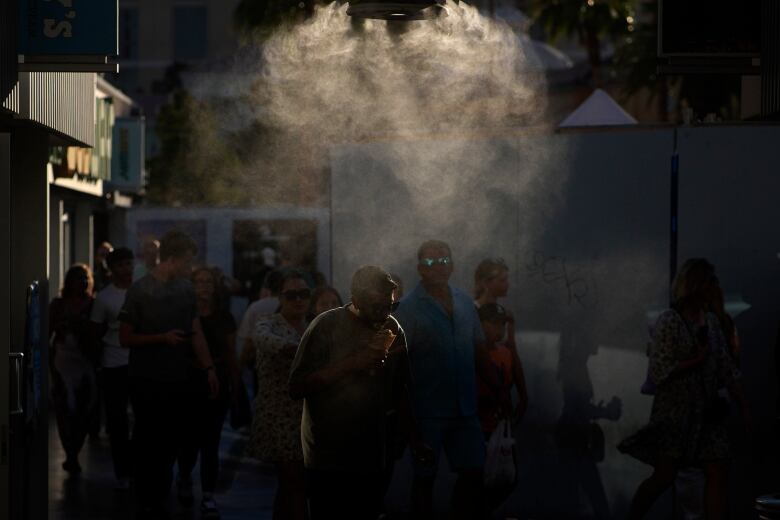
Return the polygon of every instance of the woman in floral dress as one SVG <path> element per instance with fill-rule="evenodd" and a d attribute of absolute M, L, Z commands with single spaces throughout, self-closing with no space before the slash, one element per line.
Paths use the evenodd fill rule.
<path fill-rule="evenodd" d="M 710 520 L 723 518 L 727 509 L 726 474 L 731 453 L 728 435 L 728 405 L 718 394 L 719 386 L 725 386 L 739 403 L 747 421 L 747 408 L 739 383 L 739 374 L 730 357 L 718 318 L 705 310 L 717 285 L 713 266 L 704 259 L 690 259 L 684 263 L 673 284 L 674 305 L 658 318 L 649 355 L 650 376 L 657 387 L 649 424 L 619 445 L 620 450 L 654 467 L 651 476 L 641 483 L 634 496 L 629 514 L 630 519 L 642 519 L 658 497 L 671 486 L 681 468 L 696 466 L 703 469 L 706 477 L 705 496 L 706 517 Z"/>
<path fill-rule="evenodd" d="M 256 351 L 256 367 L 258 390 L 254 405 L 254 412 L 249 450 L 250 455 L 276 466 L 279 482 L 274 504 L 274 520 L 305 519 L 305 497 L 304 472 L 300 430 L 303 402 L 290 399 L 288 389 L 288 379 L 291 365 L 299 342 L 307 324 L 305 319 L 309 306 L 311 292 L 301 273 L 292 270 L 283 277 L 280 296 L 280 307 L 277 313 L 260 319 L 254 328 L 253 341 Z"/>
<path fill-rule="evenodd" d="M 82 472 L 78 459 L 96 409 L 97 401 L 97 385 L 95 368 L 98 357 L 91 333 L 90 313 L 92 308 L 94 282 L 90 268 L 84 264 L 75 264 L 67 271 L 61 296 L 52 301 L 49 308 L 49 321 L 51 346 L 49 363 L 52 379 L 51 391 L 57 422 L 58 432 L 67 458 L 62 465 L 63 469 L 73 475 Z"/>

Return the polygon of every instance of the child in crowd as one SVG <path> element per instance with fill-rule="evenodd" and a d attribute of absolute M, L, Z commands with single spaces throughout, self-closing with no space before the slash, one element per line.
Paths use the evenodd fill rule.
<path fill-rule="evenodd" d="M 503 338 L 508 318 L 507 311 L 498 303 L 489 303 L 480 307 L 478 312 L 482 327 L 486 338 L 485 347 L 488 351 L 492 366 L 496 373 L 498 386 L 491 386 L 482 377 L 478 378 L 478 412 L 482 429 L 487 439 L 494 430 L 501 419 L 510 418 L 513 411 L 511 394 L 512 386 L 515 385 L 518 393 L 518 403 L 516 407 L 516 415 L 518 419 L 524 414 L 527 400 L 525 384 L 522 365 L 515 361 L 509 348 L 499 341 Z"/>
<path fill-rule="evenodd" d="M 496 429 L 502 419 L 512 419 L 513 411 L 511 391 L 514 384 L 518 393 L 518 403 L 515 409 L 515 418 L 519 420 L 524 413 L 527 405 L 527 397 L 523 370 L 519 360 L 501 340 L 504 336 L 509 313 L 498 303 L 487 303 L 478 308 L 478 313 L 485 336 L 484 348 L 488 351 L 491 367 L 495 372 L 494 385 L 489 383 L 482 377 L 477 377 L 478 389 L 478 414 L 486 442 Z M 486 511 L 492 512 L 511 495 L 514 485 L 496 489 L 486 489 L 485 499 Z"/>

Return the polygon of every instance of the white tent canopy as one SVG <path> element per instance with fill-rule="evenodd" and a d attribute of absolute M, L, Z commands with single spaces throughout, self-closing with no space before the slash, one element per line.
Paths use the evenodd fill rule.
<path fill-rule="evenodd" d="M 588 98 L 559 124 L 559 128 L 576 127 L 601 126 L 628 125 L 634 125 L 638 122 L 618 104 L 611 96 L 601 89 L 596 89 Z"/>
<path fill-rule="evenodd" d="M 534 40 L 524 34 L 519 34 L 517 37 L 521 46 L 525 52 L 525 57 L 534 69 L 545 71 L 561 71 L 573 69 L 573 62 L 569 57 L 558 49 L 538 40 Z"/>
<path fill-rule="evenodd" d="M 494 14 L 495 18 L 502 20 L 514 30 L 523 32 L 527 32 L 533 21 L 524 13 L 512 5 L 506 4 L 496 6 Z"/>

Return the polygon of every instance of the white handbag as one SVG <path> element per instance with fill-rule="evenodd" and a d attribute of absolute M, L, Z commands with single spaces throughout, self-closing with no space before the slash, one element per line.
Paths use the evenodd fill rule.
<path fill-rule="evenodd" d="M 510 423 L 508 419 L 501 419 L 488 441 L 486 448 L 486 459 L 484 471 L 484 483 L 487 488 L 500 488 L 513 486 L 516 478 L 516 472 L 515 441 L 512 435 Z"/>

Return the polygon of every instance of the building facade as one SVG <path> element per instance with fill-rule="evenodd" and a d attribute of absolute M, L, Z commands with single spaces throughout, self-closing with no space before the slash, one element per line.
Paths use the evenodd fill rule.
<path fill-rule="evenodd" d="M 143 117 L 139 105 L 100 77 L 99 73 L 117 69 L 109 60 L 116 52 L 116 34 L 109 17 L 118 13 L 112 3 L 82 2 L 71 34 L 69 22 L 61 22 L 72 38 L 58 41 L 59 32 L 47 31 L 48 16 L 63 15 L 63 3 L 28 0 L 0 0 L 0 242 L 4 245 L 0 260 L 0 329 L 0 381 L 10 382 L 0 386 L 0 518 L 13 520 L 48 518 L 48 433 L 49 429 L 48 386 L 48 303 L 58 294 L 65 271 L 74 262 L 92 263 L 96 243 L 112 238 L 112 230 L 123 229 L 123 211 L 143 194 Z"/>

